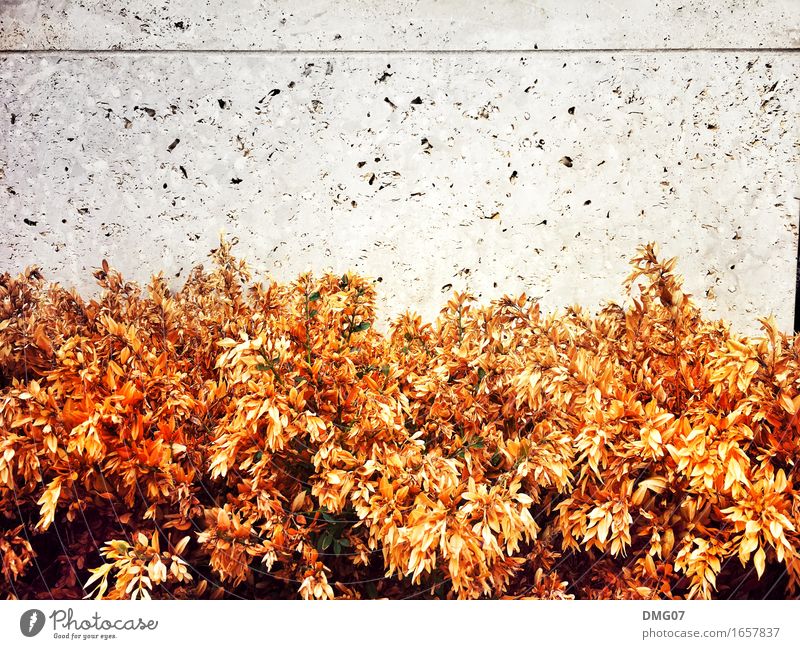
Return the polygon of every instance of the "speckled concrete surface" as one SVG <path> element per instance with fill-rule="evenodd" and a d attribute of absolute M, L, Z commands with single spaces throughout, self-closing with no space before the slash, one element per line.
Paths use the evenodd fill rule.
<path fill-rule="evenodd" d="M 499 0 L 490 1 L 449 0 L 159 0 L 0 0 L 0 49 L 158 49 L 213 48 L 245 50 L 258 49 L 361 49 L 530 49 L 595 48 L 800 47 L 800 4 L 795 0 Z"/>
<path fill-rule="evenodd" d="M 658 240 L 666 254 L 679 256 L 688 287 L 709 315 L 731 319 L 740 330 L 755 331 L 757 315 L 775 312 L 783 329 L 792 326 L 798 201 L 799 144 L 798 55 L 791 53 L 539 53 L 533 54 L 200 54 L 0 55 L 0 210 L 7 225 L 0 233 L 0 270 L 16 270 L 38 262 L 50 278 L 90 290 L 91 270 L 105 256 L 129 278 L 142 280 L 163 267 L 177 287 L 193 264 L 202 263 L 223 229 L 240 240 L 237 250 L 259 270 L 286 280 L 307 269 L 357 270 L 378 280 L 384 318 L 411 306 L 431 317 L 453 290 L 469 290 L 484 299 L 525 290 L 551 308 L 578 302 L 594 308 L 605 298 L 618 298 L 628 259 L 639 242 Z"/>

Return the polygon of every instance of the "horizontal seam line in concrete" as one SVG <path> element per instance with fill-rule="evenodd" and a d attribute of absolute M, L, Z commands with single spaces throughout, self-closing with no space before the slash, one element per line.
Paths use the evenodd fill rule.
<path fill-rule="evenodd" d="M 488 54 L 515 55 L 556 54 L 611 54 L 642 53 L 662 54 L 675 53 L 782 53 L 791 54 L 800 52 L 800 47 L 701 47 L 699 48 L 548 48 L 526 49 L 391 49 L 346 49 L 334 50 L 312 49 L 230 49 L 196 48 L 178 49 L 174 48 L 132 49 L 0 49 L 0 55 L 138 55 L 167 54 L 171 55 L 190 54 L 245 55 L 268 55 L 283 56 L 300 55 L 349 56 L 374 54 L 381 55 L 465 55 Z"/>

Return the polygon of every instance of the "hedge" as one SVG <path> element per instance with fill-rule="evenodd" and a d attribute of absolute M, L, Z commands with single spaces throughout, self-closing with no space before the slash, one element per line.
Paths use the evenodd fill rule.
<path fill-rule="evenodd" d="M 0 276 L 0 593 L 6 598 L 475 598 L 646 599 L 795 597 L 800 581 L 800 475 L 795 464 L 800 438 L 800 341 L 779 331 L 772 317 L 761 319 L 763 336 L 737 336 L 724 321 L 708 321 L 682 289 L 674 260 L 660 260 L 653 243 L 638 249 L 626 284 L 627 304 L 607 303 L 595 316 L 577 305 L 549 315 L 524 294 L 481 304 L 467 294 L 455 293 L 432 323 L 409 311 L 395 318 L 384 333 L 374 327 L 376 294 L 372 281 L 354 274 L 300 275 L 295 282 L 254 281 L 247 264 L 233 256 L 231 243 L 222 239 L 210 270 L 196 266 L 181 289 L 173 293 L 160 273 L 144 289 L 104 263 L 93 273 L 103 292 L 92 300 L 45 280 L 37 268 Z"/>

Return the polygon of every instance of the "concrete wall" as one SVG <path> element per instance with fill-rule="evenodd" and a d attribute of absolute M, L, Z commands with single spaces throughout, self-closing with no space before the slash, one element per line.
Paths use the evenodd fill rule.
<path fill-rule="evenodd" d="M 774 312 L 784 330 L 792 329 L 799 204 L 800 103 L 800 2 L 793 0 L 699 2 L 603 0 L 471 3 L 452 0 L 408 2 L 166 1 L 160 2 L 0 0 L 0 215 L 0 272 L 39 263 L 49 277 L 91 292 L 91 270 L 104 256 L 130 278 L 143 280 L 163 268 L 177 285 L 217 242 L 221 228 L 241 241 L 236 249 L 258 269 L 285 280 L 306 269 L 356 270 L 377 279 L 385 318 L 410 306 L 432 317 L 452 290 L 469 290 L 485 299 L 525 290 L 551 309 L 576 302 L 592 307 L 618 296 L 636 244 L 656 239 L 666 254 L 679 256 L 688 287 L 709 316 L 729 318 L 740 331 L 756 331 L 755 316 Z"/>

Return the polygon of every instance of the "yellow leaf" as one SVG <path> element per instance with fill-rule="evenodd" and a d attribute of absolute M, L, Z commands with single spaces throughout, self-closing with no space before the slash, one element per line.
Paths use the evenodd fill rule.
<path fill-rule="evenodd" d="M 765 552 L 763 548 L 759 547 L 753 558 L 755 567 L 759 578 L 760 579 L 764 572 L 765 568 Z"/>
<path fill-rule="evenodd" d="M 182 554 L 189 542 L 191 537 L 189 536 L 184 536 L 174 547 L 174 554 Z"/>
<path fill-rule="evenodd" d="M 749 359 L 745 364 L 744 371 L 748 374 L 755 374 L 759 367 L 759 363 L 753 359 Z"/>
<path fill-rule="evenodd" d="M 291 504 L 290 510 L 293 512 L 301 511 L 300 510 L 303 506 L 307 494 L 307 490 L 302 490 L 295 496 Z"/>

